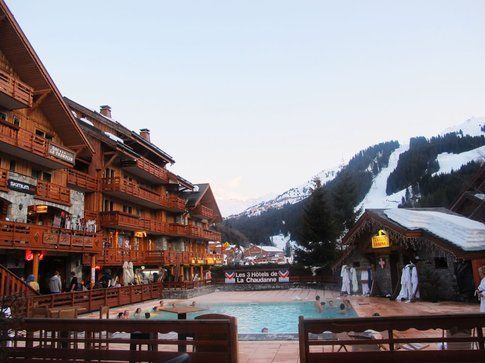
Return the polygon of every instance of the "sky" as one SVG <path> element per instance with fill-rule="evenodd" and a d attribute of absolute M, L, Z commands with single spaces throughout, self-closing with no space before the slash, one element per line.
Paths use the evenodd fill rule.
<path fill-rule="evenodd" d="M 304 182 L 323 169 L 334 167 L 360 150 L 379 142 L 395 139 L 406 141 L 413 135 L 429 136 L 473 116 L 485 116 L 485 0 L 372 1 L 276 0 L 115 1 L 7 0 L 8 5 L 63 94 L 93 109 L 105 104 L 111 105 L 113 117 L 132 129 L 150 128 L 152 140 L 177 160 L 170 169 L 193 182 L 210 182 L 223 211 L 226 204 L 281 192 Z"/>

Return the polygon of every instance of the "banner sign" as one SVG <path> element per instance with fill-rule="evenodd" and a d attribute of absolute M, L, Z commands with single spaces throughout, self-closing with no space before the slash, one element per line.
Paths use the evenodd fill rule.
<path fill-rule="evenodd" d="M 385 248 L 390 246 L 390 243 L 389 238 L 387 234 L 388 233 L 383 230 L 379 230 L 377 234 L 378 235 L 373 236 L 372 239 L 372 248 L 376 249 L 377 248 Z"/>
<path fill-rule="evenodd" d="M 67 162 L 73 164 L 75 164 L 75 154 L 66 150 L 60 148 L 53 144 L 49 144 L 48 153 L 53 156 L 59 159 Z"/>
<path fill-rule="evenodd" d="M 7 184 L 9 189 L 16 191 L 34 195 L 36 194 L 36 186 L 31 184 L 11 179 L 8 179 L 8 184 Z"/>
<path fill-rule="evenodd" d="M 251 271 L 249 270 L 245 271 L 241 270 L 235 271 L 225 271 L 224 274 L 226 284 L 248 284 L 271 283 L 289 283 L 289 270 L 285 269 L 283 270 L 257 270 Z"/>

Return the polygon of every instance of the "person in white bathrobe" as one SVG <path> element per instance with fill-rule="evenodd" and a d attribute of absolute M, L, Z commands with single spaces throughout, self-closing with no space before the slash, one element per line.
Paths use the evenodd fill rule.
<path fill-rule="evenodd" d="M 343 265 L 341 271 L 342 285 L 341 292 L 350 295 L 351 291 L 350 280 L 350 270 L 347 265 Z"/>
<path fill-rule="evenodd" d="M 362 291 L 362 295 L 364 296 L 368 296 L 370 295 L 369 280 L 369 271 L 365 268 L 361 270 L 361 275 Z"/>
<path fill-rule="evenodd" d="M 480 301 L 480 311 L 481 313 L 485 313 L 485 266 L 481 266 L 478 271 L 479 271 L 479 275 L 481 279 L 481 281 L 477 289 L 476 294 L 477 294 Z"/>
<path fill-rule="evenodd" d="M 407 265 L 402 269 L 401 282 L 401 289 L 399 294 L 396 299 L 398 301 L 406 300 L 409 299 L 411 290 L 411 278 L 410 269 L 409 265 Z"/>
<path fill-rule="evenodd" d="M 419 289 L 418 290 L 419 285 L 417 267 L 412 263 L 408 265 L 410 269 L 410 292 L 409 301 L 415 301 L 415 300 L 420 298 Z"/>
<path fill-rule="evenodd" d="M 357 275 L 357 271 L 355 267 L 351 267 L 350 269 L 350 273 L 352 285 L 352 293 L 355 294 L 358 292 L 359 288 Z"/>

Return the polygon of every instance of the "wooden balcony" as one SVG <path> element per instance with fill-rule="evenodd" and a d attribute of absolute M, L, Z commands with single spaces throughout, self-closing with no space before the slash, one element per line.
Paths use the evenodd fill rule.
<path fill-rule="evenodd" d="M 169 175 L 167 170 L 164 167 L 156 165 L 156 164 L 144 158 L 140 158 L 135 160 L 123 160 L 121 164 L 122 168 L 137 176 L 154 184 L 163 184 L 168 183 L 169 179 Z"/>
<path fill-rule="evenodd" d="M 15 249 L 25 249 L 55 251 L 75 252 L 86 253 L 101 253 L 101 239 L 95 233 L 37 225 L 17 222 L 0 221 L 0 248 Z"/>
<path fill-rule="evenodd" d="M 75 160 L 75 152 L 67 148 L 54 143 L 42 137 L 36 135 L 31 132 L 21 128 L 8 121 L 0 120 L 0 151 L 51 169 L 61 169 L 74 166 Z"/>
<path fill-rule="evenodd" d="M 48 201 L 65 205 L 70 205 L 70 189 L 66 187 L 48 182 L 42 180 L 38 180 L 37 184 L 35 198 L 43 200 Z"/>
<path fill-rule="evenodd" d="M 131 261 L 135 265 L 140 265 L 144 264 L 146 260 L 144 252 L 137 250 L 118 249 L 112 248 L 104 248 L 102 253 L 97 259 L 100 265 L 105 266 L 117 266 L 121 267 L 125 261 Z"/>
<path fill-rule="evenodd" d="M 121 212 L 103 212 L 99 213 L 99 218 L 101 227 L 106 228 L 118 228 L 128 230 L 139 230 L 148 231 L 150 228 L 150 221 L 145 219 L 144 219 Z"/>
<path fill-rule="evenodd" d="M 192 214 L 199 217 L 206 219 L 211 220 L 215 218 L 215 212 L 211 209 L 202 205 L 200 205 L 198 206 L 192 210 Z"/>
<path fill-rule="evenodd" d="M 9 110 L 17 109 L 22 108 L 32 107 L 33 97 L 33 88 L 17 79 L 3 70 L 0 70 L 0 105 Z"/>
<path fill-rule="evenodd" d="M 215 231 L 209 230 L 204 230 L 203 233 L 203 238 L 208 240 L 215 241 L 221 241 L 221 233 Z"/>
<path fill-rule="evenodd" d="M 141 187 L 135 182 L 119 177 L 112 178 L 102 178 L 101 185 L 102 189 L 105 193 L 113 196 L 122 199 L 153 209 L 164 209 L 176 211 L 183 211 L 185 207 L 185 201 L 182 199 L 172 195 L 168 197 L 158 193 Z"/>
<path fill-rule="evenodd" d="M 0 169 L 0 191 L 8 192 L 8 188 L 7 183 L 9 171 L 5 169 Z"/>
<path fill-rule="evenodd" d="M 79 189 L 82 191 L 97 191 L 97 179 L 87 174 L 74 169 L 68 169 L 67 173 L 68 173 L 67 183 L 74 189 Z"/>

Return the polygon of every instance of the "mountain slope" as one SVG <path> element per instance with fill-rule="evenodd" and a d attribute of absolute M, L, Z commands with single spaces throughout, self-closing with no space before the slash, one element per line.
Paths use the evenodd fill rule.
<path fill-rule="evenodd" d="M 472 118 L 429 139 L 423 137 L 411 138 L 409 145 L 400 145 L 394 141 L 373 146 L 356 154 L 347 164 L 320 174 L 330 193 L 342 182 L 343 172 L 349 173 L 357 189 L 356 208 L 385 208 L 402 206 L 447 206 L 459 192 L 464 180 L 474 173 L 485 158 L 485 118 Z M 306 198 L 311 192 L 312 182 L 310 181 L 299 187 L 291 189 L 274 199 L 254 205 L 238 215 L 229 218 L 224 222 L 242 232 L 254 243 L 270 243 L 270 236 L 290 233 L 297 240 L 299 223 Z"/>

